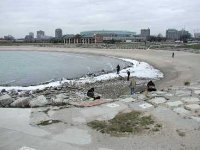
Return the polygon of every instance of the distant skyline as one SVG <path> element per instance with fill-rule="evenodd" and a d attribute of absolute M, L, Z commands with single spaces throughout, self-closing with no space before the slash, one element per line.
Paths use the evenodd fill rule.
<path fill-rule="evenodd" d="M 124 0 L 44 0 L 46 1 L 38 0 L 1 0 L 0 5 L 0 37 L 10 34 L 17 38 L 22 38 L 30 32 L 34 32 L 36 36 L 36 31 L 41 30 L 45 31 L 45 35 L 54 36 L 56 28 L 60 28 L 63 30 L 63 34 L 71 34 L 80 33 L 81 31 L 94 30 L 125 30 L 137 32 L 138 35 L 141 28 L 150 28 L 152 36 L 160 33 L 164 35 L 167 28 L 174 28 L 180 30 L 184 28 L 192 33 L 196 30 L 200 30 L 200 8 L 199 10 L 200 0 Z"/>

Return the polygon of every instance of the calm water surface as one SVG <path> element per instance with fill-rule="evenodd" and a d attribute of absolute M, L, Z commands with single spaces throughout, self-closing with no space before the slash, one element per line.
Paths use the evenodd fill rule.
<path fill-rule="evenodd" d="M 33 52 L 19 51 L 0 51 L 0 85 L 6 85 L 4 84 L 13 85 L 17 85 L 24 86 L 40 84 L 40 83 L 52 80 L 52 79 L 56 80 L 60 80 L 62 78 L 70 79 L 83 77 L 85 75 L 91 73 L 96 73 L 102 70 L 109 71 L 113 71 L 119 63 L 122 68 L 127 66 L 131 64 L 117 59 L 101 56 L 96 56 L 80 54 L 74 54 L 54 52 L 39 52 L 31 51 Z"/>

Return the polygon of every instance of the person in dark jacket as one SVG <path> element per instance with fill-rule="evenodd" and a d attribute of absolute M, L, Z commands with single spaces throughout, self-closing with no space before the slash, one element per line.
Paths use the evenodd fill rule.
<path fill-rule="evenodd" d="M 129 81 L 130 75 L 130 71 L 128 69 L 127 74 L 127 81 Z"/>
<path fill-rule="evenodd" d="M 100 96 L 96 96 L 95 98 L 94 92 L 94 88 L 92 88 L 88 90 L 87 95 L 89 97 L 94 98 L 94 100 L 99 99 L 100 99 Z"/>
<path fill-rule="evenodd" d="M 172 54 L 172 58 L 174 58 L 174 51 Z"/>
<path fill-rule="evenodd" d="M 151 92 L 152 91 L 156 91 L 156 88 L 154 83 L 152 82 L 154 81 L 149 81 L 147 84 L 147 91 Z"/>
<path fill-rule="evenodd" d="M 117 68 L 117 74 L 119 74 L 120 70 L 120 66 L 118 64 L 116 68 Z"/>
<path fill-rule="evenodd" d="M 92 88 L 88 90 L 87 95 L 89 97 L 94 98 L 94 88 Z"/>

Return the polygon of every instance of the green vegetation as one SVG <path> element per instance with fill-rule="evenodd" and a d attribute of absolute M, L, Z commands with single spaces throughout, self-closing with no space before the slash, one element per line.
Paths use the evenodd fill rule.
<path fill-rule="evenodd" d="M 154 125 L 154 121 L 151 116 L 143 116 L 142 113 L 134 111 L 133 111 L 129 113 L 120 113 L 113 118 L 113 119 L 106 121 L 100 121 L 96 120 L 88 123 L 88 126 L 102 133 L 107 133 L 113 135 L 117 135 L 131 133 L 139 133 L 145 130 L 159 131 L 159 127 L 160 128 L 163 126 L 159 124 Z"/>

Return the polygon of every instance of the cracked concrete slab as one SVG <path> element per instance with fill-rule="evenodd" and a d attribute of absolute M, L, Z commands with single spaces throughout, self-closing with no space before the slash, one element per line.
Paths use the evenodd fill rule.
<path fill-rule="evenodd" d="M 85 130 L 77 128 L 69 128 L 67 129 L 62 133 L 54 136 L 53 139 L 55 139 L 55 140 L 64 142 L 77 145 L 86 145 L 91 143 L 92 139 L 91 140 L 91 135 L 89 134 L 87 130 Z"/>
<path fill-rule="evenodd" d="M 196 103 L 200 102 L 200 99 L 196 97 L 184 97 L 180 99 L 186 103 Z"/>
<path fill-rule="evenodd" d="M 182 107 L 179 107 L 172 110 L 179 114 L 183 116 L 186 115 L 190 114 L 191 112 Z"/>
<path fill-rule="evenodd" d="M 178 101 L 173 101 L 171 102 L 167 102 L 166 105 L 171 108 L 178 107 L 184 104 L 182 103 L 184 102 Z"/>
<path fill-rule="evenodd" d="M 192 93 L 191 90 L 176 90 L 175 95 L 181 97 L 187 96 L 191 96 Z"/>
<path fill-rule="evenodd" d="M 190 105 L 185 105 L 185 108 L 191 111 L 199 110 L 200 109 L 200 105 L 196 104 L 188 104 Z"/>
<path fill-rule="evenodd" d="M 163 97 L 157 97 L 152 99 L 148 102 L 150 102 L 156 105 L 162 104 L 166 102 L 167 100 Z"/>

